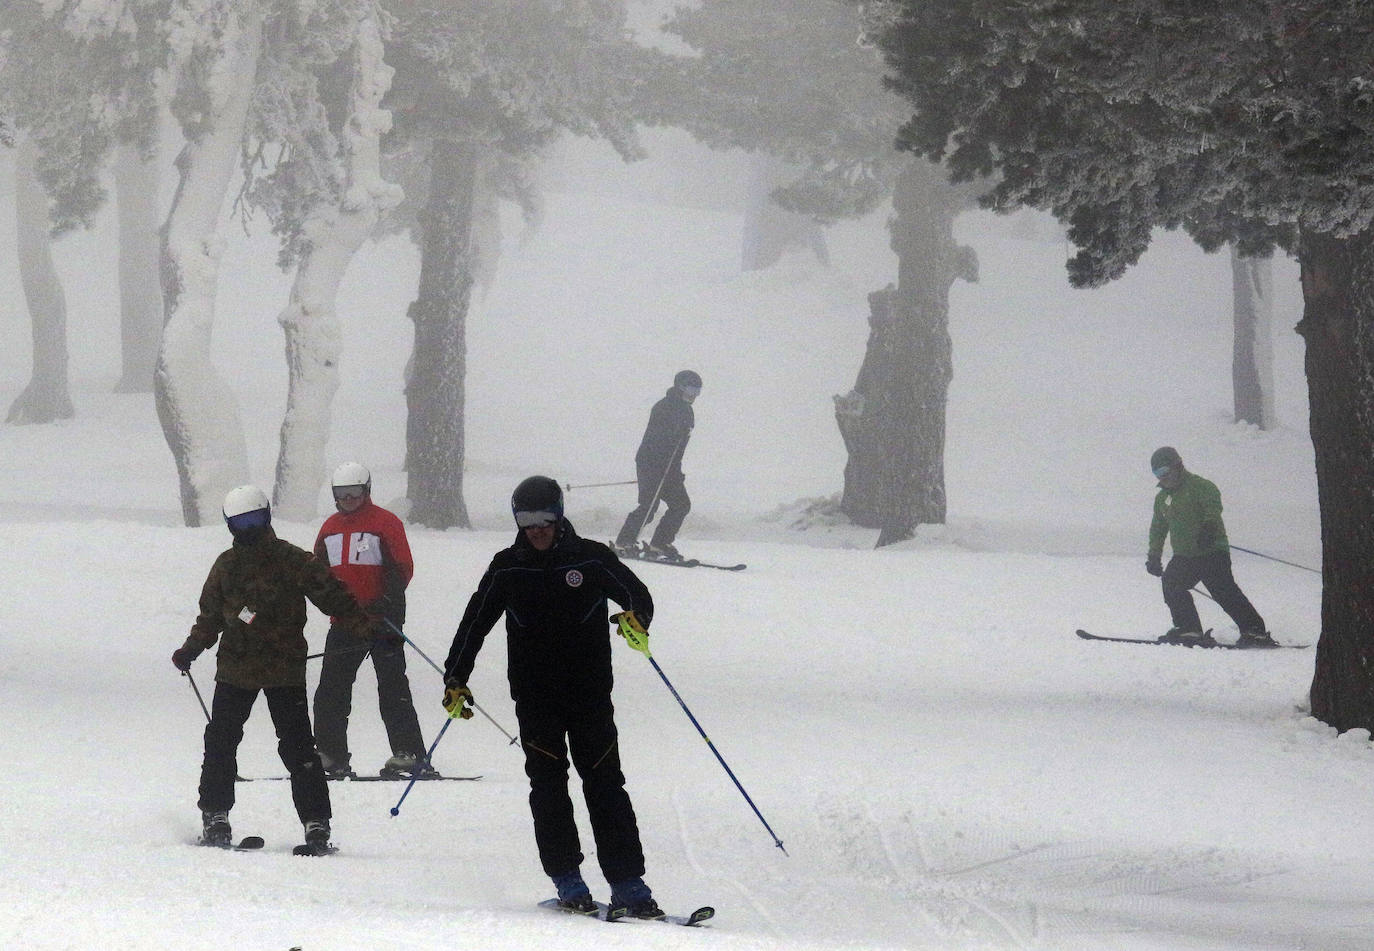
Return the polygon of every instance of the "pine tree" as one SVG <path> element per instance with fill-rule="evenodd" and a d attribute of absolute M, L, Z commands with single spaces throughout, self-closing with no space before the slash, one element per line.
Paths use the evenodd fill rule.
<path fill-rule="evenodd" d="M 1307 344 L 1306 367 L 1321 516 L 1323 563 L 1322 630 L 1311 693 L 1313 715 L 1340 729 L 1374 729 L 1374 424 L 1374 78 L 1374 8 L 1362 0 L 1092 0 L 1084 2 L 973 0 L 956 5 L 910 0 L 875 0 L 865 5 L 873 33 L 892 69 L 892 85 L 916 106 L 900 141 L 918 154 L 947 161 L 958 177 L 999 176 L 983 202 L 1003 210 L 1025 205 L 1053 210 L 1079 249 L 1067 266 L 1072 283 L 1092 287 L 1116 278 L 1141 256 L 1155 227 L 1183 228 L 1207 249 L 1232 240 L 1242 253 L 1262 253 L 1275 246 L 1294 249 L 1300 260 L 1305 309 L 1299 329 Z"/>

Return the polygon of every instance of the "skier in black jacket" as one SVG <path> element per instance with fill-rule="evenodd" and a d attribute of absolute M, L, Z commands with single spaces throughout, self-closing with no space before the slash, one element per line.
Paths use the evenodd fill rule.
<path fill-rule="evenodd" d="M 593 915 L 597 910 L 578 868 L 583 859 L 568 786 L 569 753 L 581 779 L 600 866 L 611 888 L 613 904 L 622 904 L 637 918 L 663 917 L 644 880 L 644 859 L 634 812 L 621 769 L 611 693 L 613 682 L 607 599 L 614 601 L 647 628 L 654 606 L 648 589 L 607 545 L 581 538 L 563 515 L 562 492 L 554 480 L 534 475 L 520 483 L 512 496 L 512 509 L 519 531 L 514 544 L 495 555 L 467 606 L 445 664 L 445 708 L 451 716 L 470 718 L 468 681 L 485 637 L 504 613 L 507 631 L 508 678 L 524 751 L 536 841 L 544 871 L 553 879 L 563 908 Z"/>
<path fill-rule="evenodd" d="M 673 385 L 653 407 L 635 459 L 638 485 L 638 505 L 627 517 L 615 541 L 615 546 L 623 552 L 637 545 L 638 535 L 652 518 L 660 500 L 668 507 L 648 543 L 648 555 L 678 561 L 682 556 L 672 544 L 691 506 L 681 462 L 694 422 L 693 402 L 702 388 L 702 378 L 694 371 L 684 369 L 675 375 Z"/>

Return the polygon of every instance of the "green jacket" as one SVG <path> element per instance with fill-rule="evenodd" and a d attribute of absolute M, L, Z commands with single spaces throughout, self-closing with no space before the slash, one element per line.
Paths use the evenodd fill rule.
<path fill-rule="evenodd" d="M 269 527 L 266 534 L 252 545 L 236 543 L 216 559 L 204 584 L 199 603 L 199 614 L 184 645 L 196 653 L 218 644 L 216 680 L 248 689 L 305 684 L 307 644 L 304 634 L 307 598 L 326 614 L 331 615 L 363 637 L 370 636 L 370 623 L 349 591 L 313 554 L 276 537 Z"/>
<path fill-rule="evenodd" d="M 1165 538 L 1169 538 L 1175 556 L 1193 557 L 1230 550 L 1222 517 L 1222 503 L 1219 491 L 1214 483 L 1186 470 L 1179 485 L 1176 489 L 1161 488 L 1154 501 L 1153 517 L 1149 533 L 1149 556 L 1156 557 L 1162 555 Z"/>

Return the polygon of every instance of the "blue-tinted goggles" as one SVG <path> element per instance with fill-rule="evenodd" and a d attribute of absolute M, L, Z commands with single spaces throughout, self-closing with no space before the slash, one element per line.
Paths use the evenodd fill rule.
<path fill-rule="evenodd" d="M 1164 465 L 1153 469 L 1153 473 L 1156 478 L 1161 479 L 1169 475 L 1173 471 L 1173 467 L 1170 465 Z"/>
<path fill-rule="evenodd" d="M 270 509 L 264 508 L 229 517 L 226 520 L 228 527 L 232 533 L 238 534 L 246 530 L 260 529 L 270 524 Z"/>
<path fill-rule="evenodd" d="M 558 519 L 558 515 L 548 511 L 518 511 L 514 513 L 516 524 L 522 529 L 533 527 L 542 527 L 555 523 Z"/>

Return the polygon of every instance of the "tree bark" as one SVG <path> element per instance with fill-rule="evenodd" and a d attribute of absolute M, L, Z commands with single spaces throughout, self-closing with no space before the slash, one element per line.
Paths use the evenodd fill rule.
<path fill-rule="evenodd" d="M 1374 731 L 1374 230 L 1346 239 L 1303 233 L 1300 258 L 1305 311 L 1298 328 L 1306 343 L 1305 367 L 1309 385 L 1310 432 L 1315 454 L 1322 536 L 1322 617 L 1310 695 L 1313 716 L 1343 732 L 1356 727 Z"/>
<path fill-rule="evenodd" d="M 236 400 L 214 369 L 211 348 L 217 278 L 223 241 L 218 231 L 222 203 L 238 163 L 262 40 L 263 13 L 251 4 L 247 13 L 226 20 L 221 60 L 213 72 L 217 79 L 209 106 L 213 113 L 207 132 L 185 146 L 176 161 L 180 181 L 161 235 L 161 285 L 166 323 L 153 383 L 159 419 L 178 471 L 184 522 L 190 527 L 220 520 L 222 498 L 229 489 L 248 481 L 247 450 Z"/>
<path fill-rule="evenodd" d="M 118 217 L 118 267 L 120 302 L 122 371 L 115 391 L 127 393 L 152 393 L 163 324 L 163 302 L 159 287 L 160 250 L 158 201 L 160 180 L 159 157 L 142 155 L 135 147 L 121 146 L 114 157 L 114 176 Z"/>
<path fill-rule="evenodd" d="M 895 216 L 890 224 L 891 245 L 898 258 L 898 284 L 870 296 L 872 330 L 868 350 L 854 392 L 837 400 L 837 417 L 849 451 L 842 508 L 857 524 L 880 528 L 879 547 L 912 538 L 918 524 L 943 524 L 946 512 L 943 460 L 948 385 L 952 378 L 952 345 L 948 329 L 948 293 L 954 279 L 976 280 L 977 262 L 972 250 L 955 243 L 952 222 L 968 201 L 961 191 L 948 183 L 938 166 L 915 160 L 899 177 L 894 196 Z"/>
<path fill-rule="evenodd" d="M 1235 421 L 1252 424 L 1264 431 L 1276 426 L 1273 393 L 1272 320 L 1272 259 L 1241 257 L 1231 246 L 1234 321 L 1232 366 Z"/>
<path fill-rule="evenodd" d="M 16 227 L 18 266 L 32 329 L 32 371 L 30 381 L 8 410 L 6 422 L 18 424 L 45 423 L 72 417 L 74 412 L 69 393 L 66 303 L 61 283 L 53 263 L 50 247 L 49 199 L 35 172 L 36 147 L 25 137 L 18 143 L 16 159 Z"/>
<path fill-rule="evenodd" d="M 407 436 L 408 495 L 411 521 L 433 528 L 471 527 L 463 495 L 465 424 L 466 321 L 473 282 L 471 229 L 479 160 L 475 145 L 449 140 L 435 141 L 431 153 L 431 180 L 426 206 L 421 217 L 421 267 L 418 295 L 408 310 L 415 327 L 412 368 L 406 389 L 408 411 Z"/>
<path fill-rule="evenodd" d="M 400 188 L 381 179 L 379 141 L 390 127 L 390 113 L 379 106 L 395 72 L 382 61 L 384 49 L 375 17 L 363 20 L 354 56 L 350 115 L 341 138 L 346 179 L 341 202 L 314 210 L 305 226 L 308 246 L 299 262 L 289 301 L 278 319 L 284 331 L 289 377 L 288 402 L 281 429 L 274 493 L 274 509 L 284 517 L 305 521 L 315 516 L 318 492 L 325 479 L 325 454 L 330 434 L 332 400 L 338 388 L 342 334 L 336 310 L 337 291 L 349 264 L 385 210 L 398 204 L 403 196 Z"/>

